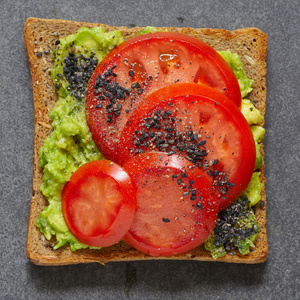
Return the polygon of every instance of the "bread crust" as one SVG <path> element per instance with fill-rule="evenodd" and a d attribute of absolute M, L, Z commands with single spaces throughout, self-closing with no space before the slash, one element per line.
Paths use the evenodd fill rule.
<path fill-rule="evenodd" d="M 27 256 L 35 264 L 49 266 L 96 262 L 103 264 L 113 261 L 155 260 L 159 259 L 178 260 L 190 260 L 253 264 L 263 262 L 267 259 L 268 249 L 266 226 L 266 200 L 264 171 L 265 167 L 264 162 L 261 168 L 261 180 L 264 184 L 260 203 L 255 206 L 255 214 L 261 229 L 255 243 L 255 248 L 247 255 L 242 255 L 237 252 L 233 255 L 229 254 L 215 260 L 211 257 L 210 252 L 205 250 L 203 245 L 186 253 L 170 257 L 159 257 L 155 258 L 142 253 L 122 241 L 115 245 L 97 250 L 86 249 L 72 252 L 69 246 L 65 246 L 57 250 L 53 250 L 55 240 L 47 241 L 35 224 L 39 214 L 48 203 L 40 191 L 43 173 L 39 165 L 39 157 L 38 152 L 46 138 L 52 130 L 49 113 L 57 100 L 57 95 L 50 74 L 53 61 L 51 54 L 44 54 L 45 50 L 50 52 L 54 47 L 56 40 L 70 34 L 76 33 L 78 29 L 84 26 L 88 27 L 101 26 L 107 31 L 120 29 L 125 40 L 135 36 L 142 28 L 138 27 L 130 28 L 61 20 L 29 18 L 25 23 L 24 32 L 24 38 L 32 79 L 35 123 L 34 136 L 32 197 L 30 205 L 27 240 Z M 266 109 L 266 71 L 267 35 L 256 28 L 248 28 L 231 31 L 220 29 L 200 29 L 171 27 L 162 29 L 187 34 L 199 38 L 219 51 L 228 50 L 238 53 L 244 65 L 245 71 L 248 77 L 254 80 L 253 85 L 253 90 L 248 97 L 264 117 Z M 264 151 L 262 142 L 261 152 L 264 158 Z M 38 57 L 37 52 L 43 52 L 42 56 Z M 262 208 L 260 205 L 263 200 L 265 204 Z M 264 120 L 259 125 L 264 126 Z"/>

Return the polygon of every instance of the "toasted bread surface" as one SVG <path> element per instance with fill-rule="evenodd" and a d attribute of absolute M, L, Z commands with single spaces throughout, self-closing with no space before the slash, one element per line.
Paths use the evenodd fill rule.
<path fill-rule="evenodd" d="M 49 266 L 95 262 L 104 263 L 112 261 L 125 261 L 163 259 L 209 261 L 216 261 L 236 263 L 246 263 L 251 264 L 263 262 L 267 259 L 268 248 L 266 226 L 266 203 L 265 184 L 262 189 L 261 202 L 255 206 L 255 215 L 261 229 L 255 243 L 255 248 L 247 255 L 242 255 L 237 252 L 233 255 L 229 254 L 215 260 L 211 257 L 210 252 L 205 250 L 203 245 L 186 253 L 170 257 L 164 257 L 154 258 L 138 251 L 122 241 L 115 245 L 97 250 L 80 250 L 72 252 L 68 245 L 54 251 L 55 240 L 47 241 L 35 224 L 40 212 L 49 204 L 40 191 L 43 173 L 39 165 L 39 157 L 38 153 L 44 141 L 52 130 L 49 112 L 54 106 L 57 100 L 57 96 L 50 73 L 53 63 L 52 54 L 45 54 L 44 51 L 51 53 L 57 39 L 76 33 L 79 28 L 101 26 L 106 30 L 120 30 L 125 40 L 135 36 L 142 28 L 138 27 L 130 28 L 61 20 L 54 20 L 30 18 L 26 22 L 24 29 L 24 38 L 32 79 L 35 121 L 33 163 L 33 178 L 32 195 L 28 225 L 27 246 L 27 256 L 34 264 Z M 243 63 L 247 76 L 253 80 L 253 91 L 247 96 L 264 117 L 266 109 L 266 71 L 267 35 L 256 28 L 248 28 L 231 31 L 220 29 L 198 29 L 169 27 L 169 31 L 184 33 L 202 40 L 218 51 L 227 50 L 238 53 Z M 261 181 L 265 183 L 264 170 L 264 162 L 261 168 Z M 261 151 L 264 157 L 263 142 L 262 144 Z M 44 52 L 40 57 L 36 54 L 40 52 Z M 265 206 L 259 205 L 264 200 Z M 264 126 L 264 120 L 259 125 Z"/>

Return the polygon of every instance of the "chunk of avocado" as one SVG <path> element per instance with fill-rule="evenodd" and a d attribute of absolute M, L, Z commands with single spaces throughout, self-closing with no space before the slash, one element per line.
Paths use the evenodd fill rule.
<path fill-rule="evenodd" d="M 255 168 L 253 169 L 257 170 L 262 164 L 262 155 L 260 151 L 261 147 L 259 143 L 263 140 L 265 132 L 265 130 L 263 127 L 256 125 L 252 125 L 254 126 L 250 126 L 254 138 L 256 150 L 256 155 Z"/>
<path fill-rule="evenodd" d="M 246 119 L 249 125 L 256 124 L 258 124 L 263 118 L 258 109 L 255 108 L 251 101 L 246 99 L 242 99 L 241 111 L 244 116 Z"/>
<path fill-rule="evenodd" d="M 250 202 L 250 206 L 252 206 L 256 204 L 260 201 L 261 197 L 261 189 L 262 191 L 263 184 L 260 180 L 260 176 L 261 172 L 254 172 L 250 181 L 247 187 L 244 191 L 242 195 L 247 197 Z"/>

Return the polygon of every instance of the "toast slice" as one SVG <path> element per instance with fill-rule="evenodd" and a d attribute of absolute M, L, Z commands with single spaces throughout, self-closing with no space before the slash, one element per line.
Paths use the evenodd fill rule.
<path fill-rule="evenodd" d="M 214 261 L 209 252 L 205 250 L 203 245 L 187 253 L 171 257 L 164 257 L 154 258 L 140 252 L 122 241 L 115 245 L 97 250 L 80 250 L 72 252 L 68 245 L 54 251 L 55 240 L 47 241 L 35 224 L 39 214 L 49 203 L 40 191 L 43 173 L 39 165 L 39 157 L 38 152 L 46 138 L 52 130 L 49 113 L 57 100 L 57 95 L 50 74 L 53 62 L 51 52 L 54 47 L 56 40 L 70 34 L 76 33 L 78 29 L 84 26 L 88 27 L 101 26 L 107 31 L 119 29 L 125 40 L 135 36 L 142 28 L 138 27 L 130 28 L 61 20 L 54 20 L 30 18 L 26 22 L 24 30 L 24 39 L 31 73 L 34 104 L 35 126 L 34 135 L 33 170 L 33 184 L 28 225 L 27 246 L 27 256 L 34 264 L 49 266 L 96 262 L 103 264 L 112 261 L 125 261 L 163 259 L 209 261 Z M 199 29 L 171 27 L 167 30 L 187 34 L 200 39 L 219 51 L 226 50 L 238 53 L 244 64 L 246 75 L 253 80 L 253 91 L 247 96 L 264 117 L 266 108 L 266 68 L 267 38 L 266 34 L 255 28 L 248 28 L 231 31 L 219 29 Z M 255 247 L 249 254 L 244 256 L 236 252 L 233 256 L 229 253 L 215 261 L 255 264 L 265 261 L 267 257 L 268 249 L 266 227 L 266 205 L 260 205 L 263 200 L 266 204 L 265 188 L 263 186 L 261 201 L 254 207 L 257 220 L 261 229 L 255 243 Z M 263 162 L 261 169 L 261 181 L 265 183 Z M 262 143 L 261 152 L 264 152 Z M 264 120 L 260 125 L 264 126 Z"/>

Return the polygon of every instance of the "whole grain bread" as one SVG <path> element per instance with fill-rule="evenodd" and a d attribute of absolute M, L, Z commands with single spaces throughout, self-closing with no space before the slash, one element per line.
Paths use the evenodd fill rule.
<path fill-rule="evenodd" d="M 69 246 L 65 246 L 57 250 L 52 250 L 56 240 L 47 241 L 35 224 L 40 212 L 48 205 L 47 201 L 40 191 L 43 173 L 39 165 L 39 157 L 38 152 L 46 138 L 52 130 L 49 113 L 57 100 L 57 95 L 50 74 L 53 62 L 51 52 L 55 45 L 55 41 L 70 34 L 76 33 L 78 29 L 84 26 L 88 27 L 101 26 L 107 31 L 119 29 L 126 40 L 134 36 L 143 28 L 138 27 L 130 28 L 61 20 L 56 20 L 29 18 L 26 22 L 24 29 L 24 39 L 31 73 L 34 104 L 35 126 L 34 135 L 33 172 L 32 198 L 30 205 L 30 211 L 28 223 L 27 248 L 27 256 L 34 264 L 49 266 L 96 262 L 103 264 L 112 261 L 150 260 L 157 259 L 212 261 L 255 264 L 266 260 L 268 251 L 266 225 L 266 197 L 265 190 L 263 186 L 261 201 L 255 208 L 255 214 L 261 230 L 255 244 L 255 248 L 247 255 L 242 255 L 236 252 L 215 260 L 211 257 L 210 252 L 205 250 L 203 245 L 186 253 L 177 256 L 153 258 L 136 250 L 122 241 L 115 245 L 97 250 L 80 250 L 72 252 Z M 253 91 L 247 96 L 264 117 L 266 109 L 266 71 L 267 35 L 256 28 L 248 28 L 231 31 L 220 29 L 205 29 L 181 28 L 169 27 L 168 31 L 180 32 L 200 39 L 217 50 L 227 50 L 238 53 L 244 65 L 247 76 L 253 80 Z M 261 168 L 261 181 L 265 184 L 264 169 L 264 162 Z M 259 205 L 263 200 L 265 205 Z M 263 145 L 261 151 L 264 155 Z M 264 120 L 260 125 L 264 126 Z"/>

